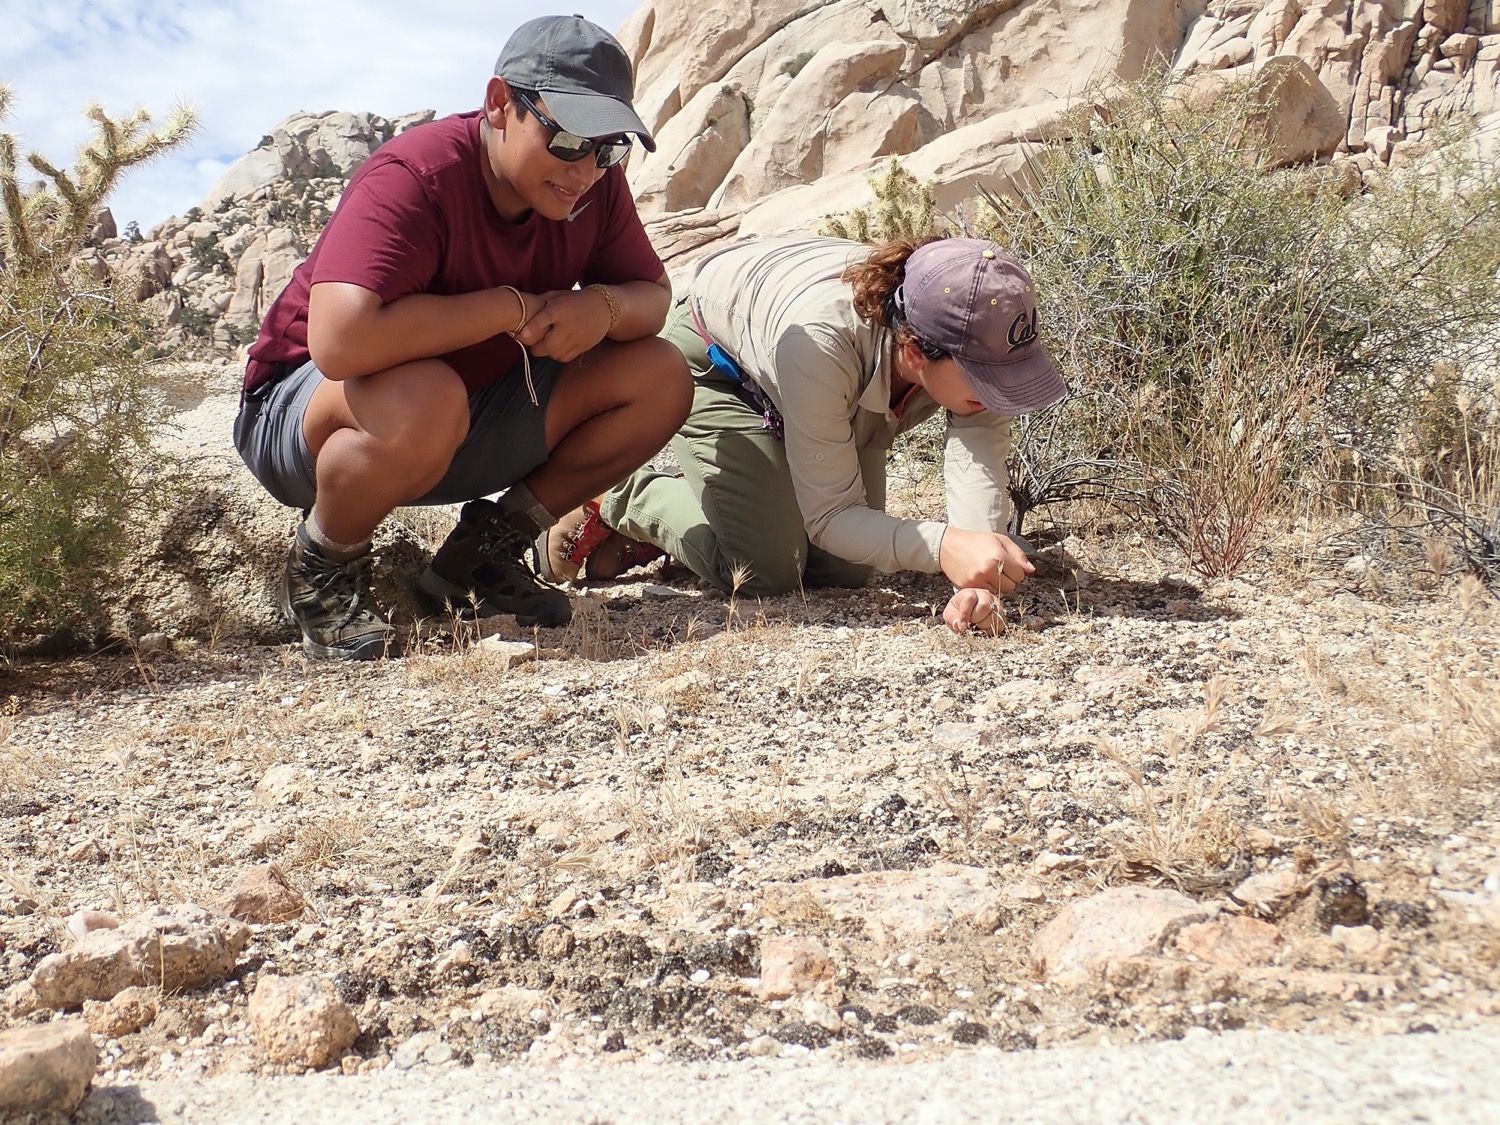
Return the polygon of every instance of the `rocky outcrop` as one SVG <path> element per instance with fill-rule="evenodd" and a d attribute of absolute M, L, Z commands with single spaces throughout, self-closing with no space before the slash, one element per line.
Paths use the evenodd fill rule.
<path fill-rule="evenodd" d="M 287 178 L 349 177 L 378 146 L 406 128 L 434 119 L 434 111 L 426 110 L 389 121 L 371 114 L 334 111 L 319 113 L 296 113 L 283 120 L 251 151 L 231 165 L 208 193 L 201 207 L 206 210 L 242 200 Z"/>
<path fill-rule="evenodd" d="M 119 926 L 90 931 L 70 949 L 43 957 L 27 981 L 39 1006 L 62 1010 L 76 1010 L 89 1000 L 109 1000 L 130 987 L 150 986 L 169 991 L 194 988 L 228 977 L 250 934 L 247 928 L 237 923 L 216 923 L 206 912 L 190 903 L 169 910 L 158 906 Z"/>
<path fill-rule="evenodd" d="M 1173 57 L 1186 31 L 1175 0 L 1097 0 L 1060 6 L 1012 0 L 920 0 L 896 6 L 846 0 L 820 5 L 772 3 L 741 12 L 696 7 L 674 0 L 659 0 L 631 18 L 624 41 L 636 50 L 640 109 L 672 142 L 630 172 L 645 214 L 653 218 L 678 201 L 740 216 L 739 234 L 810 228 L 829 212 L 869 198 L 863 178 L 891 155 L 909 156 L 908 168 L 928 167 L 942 197 L 973 197 L 975 184 L 1002 185 L 1020 165 L 1019 135 L 997 138 L 1016 117 L 1034 117 L 1077 95 L 1095 80 L 1138 78 L 1148 64 Z M 748 108 L 749 135 L 723 171 L 725 148 L 719 115 L 704 112 L 710 100 L 736 98 Z M 715 142 L 718 161 L 676 161 L 675 153 L 692 150 L 701 138 Z"/>
<path fill-rule="evenodd" d="M 1358 0 L 1216 0 L 1202 9 L 1159 0 L 1074 0 L 1060 5 L 1008 0 L 915 0 L 895 5 L 843 0 L 817 5 L 784 0 L 743 10 L 706 9 L 675 0 L 652 0 L 621 31 L 637 62 L 642 110 L 673 143 L 631 171 L 645 211 L 677 265 L 711 245 L 706 229 L 673 212 L 702 204 L 715 227 L 741 235 L 813 228 L 826 213 L 869 200 L 864 181 L 888 153 L 901 154 L 909 171 L 933 182 L 944 208 L 973 196 L 979 185 L 1003 191 L 1023 164 L 1027 147 L 1045 140 L 1065 109 L 1085 91 L 1114 78 L 1132 79 L 1158 59 L 1210 91 L 1218 81 L 1249 80 L 1269 105 L 1256 130 L 1283 164 L 1350 154 L 1363 172 L 1446 117 L 1495 114 L 1500 75 L 1500 29 L 1493 0 L 1412 0 L 1381 4 Z M 748 107 L 749 133 L 726 134 L 717 111 L 732 99 Z M 712 145 L 715 160 L 677 160 L 673 155 Z"/>
<path fill-rule="evenodd" d="M 281 179 L 207 214 L 195 206 L 183 217 L 172 216 L 143 235 L 137 232 L 101 240 L 83 255 L 97 276 L 125 276 L 138 298 L 155 306 L 166 328 L 158 346 L 187 360 L 229 355 L 253 339 L 268 305 L 304 258 L 336 204 L 345 180 L 333 176 L 309 180 Z"/>
<path fill-rule="evenodd" d="M 1057 135 L 1069 107 L 1113 80 L 1131 80 L 1160 62 L 1208 97 L 1231 81 L 1249 82 L 1268 104 L 1249 132 L 1283 162 L 1348 160 L 1353 178 L 1373 175 L 1444 123 L 1459 118 L 1492 122 L 1485 144 L 1500 145 L 1500 0 L 1004 0 L 773 0 L 739 7 L 647 0 L 618 32 L 637 67 L 637 108 L 659 139 L 656 154 L 637 151 L 627 172 L 652 241 L 677 277 L 701 254 L 736 236 L 815 230 L 825 216 L 871 201 L 868 180 L 894 154 L 912 174 L 933 184 L 940 207 L 950 211 L 983 188 L 1006 192 L 1036 146 Z M 252 339 L 266 308 L 310 247 L 350 174 L 383 140 L 433 115 L 428 111 L 390 120 L 356 112 L 294 113 L 227 171 L 202 205 L 135 238 L 116 236 L 108 213 L 101 215 L 85 265 L 99 277 L 127 269 L 139 293 L 159 303 L 171 326 L 163 344 L 187 355 L 228 352 Z"/>
<path fill-rule="evenodd" d="M 306 255 L 336 204 L 348 177 L 379 145 L 409 127 L 433 119 L 433 111 L 425 110 L 390 120 L 366 113 L 295 113 L 276 125 L 258 146 L 229 167 L 201 204 L 146 231 L 116 232 L 113 216 L 105 209 L 96 222 L 84 263 L 100 278 L 115 273 L 129 277 L 138 298 L 154 302 L 168 326 L 160 346 L 188 359 L 227 354 L 253 340 L 266 309 Z"/>

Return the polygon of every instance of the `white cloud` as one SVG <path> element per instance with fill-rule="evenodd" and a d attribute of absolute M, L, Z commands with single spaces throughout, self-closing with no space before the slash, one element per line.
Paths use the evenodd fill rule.
<path fill-rule="evenodd" d="M 0 43 L 0 81 L 12 85 L 13 115 L 0 128 L 18 134 L 22 151 L 39 151 L 55 161 L 68 161 L 90 131 L 82 110 L 94 100 L 115 116 L 143 106 L 160 122 L 178 101 L 193 105 L 201 124 L 192 140 L 156 161 L 128 172 L 109 202 L 120 226 L 135 218 L 143 229 L 198 204 L 226 165 L 251 149 L 282 118 L 301 109 L 366 111 L 390 117 L 425 108 L 444 114 L 478 106 L 497 54 L 521 18 L 488 14 L 501 5 L 468 0 L 316 0 L 50 0 L 45 4 L 12 5 Z M 571 0 L 557 10 L 580 13 L 613 31 L 635 10 L 635 0 Z"/>

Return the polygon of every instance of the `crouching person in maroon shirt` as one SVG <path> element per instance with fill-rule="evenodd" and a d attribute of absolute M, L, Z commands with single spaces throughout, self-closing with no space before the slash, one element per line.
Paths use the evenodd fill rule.
<path fill-rule="evenodd" d="M 251 471 L 277 500 L 305 510 L 286 563 L 280 608 L 302 630 L 304 651 L 316 657 L 371 658 L 384 654 L 392 631 L 366 593 L 371 535 L 397 505 L 463 503 L 459 522 L 417 583 L 431 601 L 484 615 L 511 613 L 523 624 L 561 625 L 571 616 L 568 596 L 538 578 L 524 556 L 543 528 L 643 464 L 676 431 L 691 405 L 691 381 L 680 352 L 658 337 L 672 297 L 664 268 L 645 236 L 620 165 L 634 138 L 653 151 L 654 142 L 632 107 L 633 79 L 628 57 L 612 36 L 580 17 L 532 19 L 509 40 L 486 87 L 483 109 L 415 127 L 384 144 L 359 168 L 311 253 L 270 308 L 251 350 L 235 442 Z"/>

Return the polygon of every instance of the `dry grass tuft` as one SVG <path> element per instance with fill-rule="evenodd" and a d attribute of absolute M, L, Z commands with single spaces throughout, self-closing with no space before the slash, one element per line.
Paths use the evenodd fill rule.
<path fill-rule="evenodd" d="M 680 763 L 675 760 L 675 739 L 668 739 L 665 749 L 666 762 L 657 770 L 643 770 L 641 759 L 649 755 L 651 742 L 658 717 L 665 719 L 664 709 L 643 704 L 621 704 L 616 708 L 617 745 L 627 764 L 627 792 L 615 802 L 619 813 L 667 882 L 692 880 L 697 856 L 707 844 L 710 834 L 690 793 Z M 661 780 L 653 780 L 648 774 L 659 771 Z M 638 742 L 633 736 L 636 730 L 643 736 Z"/>
<path fill-rule="evenodd" d="M 735 624 L 742 621 L 739 606 L 739 592 L 753 577 L 752 569 L 746 564 L 736 564 L 732 567 L 730 576 L 731 590 L 725 613 L 725 632 L 732 631 Z"/>
<path fill-rule="evenodd" d="M 692 649 L 678 648 L 670 649 L 651 662 L 650 677 L 653 684 L 653 694 L 663 703 L 684 714 L 698 714 L 708 710 L 719 697 L 715 674 L 719 661 L 712 658 L 716 650 L 710 646 L 696 646 Z"/>
<path fill-rule="evenodd" d="M 311 819 L 297 828 L 293 840 L 284 853 L 281 865 L 289 871 L 334 867 L 342 861 L 375 858 L 365 846 L 372 827 L 366 818 L 346 813 L 336 813 L 328 816 Z"/>
<path fill-rule="evenodd" d="M 613 660 L 621 655 L 621 645 L 610 625 L 603 601 L 587 596 L 573 599 L 573 614 L 560 647 L 582 659 L 592 661 Z"/>
<path fill-rule="evenodd" d="M 945 756 L 939 755 L 929 762 L 924 771 L 924 781 L 935 799 L 958 821 L 965 847 L 970 847 L 986 816 L 994 804 L 995 789 L 981 771 L 969 768 L 960 750 L 954 750 Z"/>
<path fill-rule="evenodd" d="M 29 795 L 37 779 L 44 771 L 36 753 L 24 752 L 22 748 L 12 744 L 14 722 L 11 716 L 0 714 L 0 797 L 7 803 L 16 802 Z"/>
<path fill-rule="evenodd" d="M 1424 712 L 1415 723 L 1407 726 L 1406 747 L 1432 780 L 1445 788 L 1464 789 L 1488 783 L 1494 778 L 1495 758 L 1500 749 L 1500 656 L 1486 656 L 1473 652 L 1456 657 L 1447 641 L 1436 646 L 1429 659 Z"/>
<path fill-rule="evenodd" d="M 1280 794 L 1280 805 L 1298 820 L 1310 835 L 1336 851 L 1347 854 L 1352 811 L 1341 807 L 1330 799 L 1315 793 L 1298 792 Z"/>
<path fill-rule="evenodd" d="M 1186 892 L 1201 892 L 1234 882 L 1244 874 L 1240 826 L 1225 806 L 1223 795 L 1236 761 L 1221 770 L 1209 770 L 1198 740 L 1217 725 L 1219 709 L 1228 686 L 1222 677 L 1215 677 L 1206 683 L 1204 707 L 1182 729 L 1168 733 L 1163 741 L 1167 775 L 1160 786 L 1147 779 L 1144 756 L 1130 756 L 1116 738 L 1098 739 L 1099 751 L 1122 770 L 1132 791 L 1134 822 L 1105 833 L 1126 871 L 1156 873 Z"/>

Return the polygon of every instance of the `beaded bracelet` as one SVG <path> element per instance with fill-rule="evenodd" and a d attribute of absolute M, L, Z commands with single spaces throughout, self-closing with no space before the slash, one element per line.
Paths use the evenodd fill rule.
<path fill-rule="evenodd" d="M 591 283 L 584 288 L 600 293 L 604 298 L 609 309 L 610 319 L 607 331 L 612 331 L 617 325 L 623 314 L 622 306 L 613 291 L 608 286 L 598 283 Z"/>

